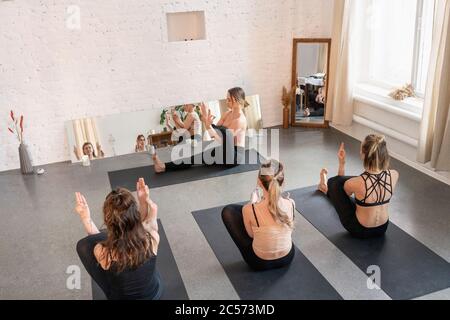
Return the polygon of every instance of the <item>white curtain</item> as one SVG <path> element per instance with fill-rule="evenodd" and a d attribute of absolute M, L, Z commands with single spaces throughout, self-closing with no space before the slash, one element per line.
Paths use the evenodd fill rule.
<path fill-rule="evenodd" d="M 355 0 L 334 0 L 334 6 L 333 29 L 330 60 L 329 91 L 325 118 L 335 124 L 342 125 L 351 125 L 353 117 L 353 83 L 352 60 L 352 48 L 351 44 L 354 15 Z"/>
<path fill-rule="evenodd" d="M 249 105 L 248 107 L 244 109 L 244 113 L 246 117 L 247 121 L 248 129 L 253 129 L 257 130 L 262 129 L 262 120 L 259 95 L 254 95 L 246 97 L 246 101 L 250 104 Z"/>
<path fill-rule="evenodd" d="M 97 144 L 101 145 L 99 135 L 95 118 L 84 118 L 86 119 L 73 120 L 73 128 L 75 139 L 76 146 L 79 155 L 83 155 L 82 147 L 84 143 L 88 142 L 92 143 L 93 147 L 95 151 L 96 155 L 99 155 L 99 150 L 97 150 Z"/>
<path fill-rule="evenodd" d="M 328 60 L 327 62 L 328 52 L 328 46 L 325 44 L 320 44 L 319 47 L 319 51 L 317 65 L 317 73 L 322 73 L 326 74 L 327 72 L 327 66 Z"/>
<path fill-rule="evenodd" d="M 431 162 L 431 166 L 437 170 L 450 170 L 450 66 L 450 0 L 436 0 L 435 15 L 432 49 L 424 106 L 423 117 L 419 140 L 418 160 L 423 163 Z"/>

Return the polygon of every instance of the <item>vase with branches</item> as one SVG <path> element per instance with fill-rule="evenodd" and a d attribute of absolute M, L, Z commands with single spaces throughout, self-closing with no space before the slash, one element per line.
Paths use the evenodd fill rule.
<path fill-rule="evenodd" d="M 30 156 L 28 150 L 28 148 L 24 142 L 23 136 L 24 130 L 24 116 L 16 117 L 12 109 L 10 112 L 10 120 L 12 124 L 8 126 L 8 131 L 16 137 L 19 143 L 19 155 L 21 172 L 24 174 L 29 174 L 34 172 Z"/>
<path fill-rule="evenodd" d="M 285 129 L 289 128 L 289 121 L 290 107 L 292 103 L 293 99 L 293 95 L 295 91 L 295 87 L 289 90 L 284 86 L 283 85 L 281 100 L 283 107 L 283 128 Z"/>

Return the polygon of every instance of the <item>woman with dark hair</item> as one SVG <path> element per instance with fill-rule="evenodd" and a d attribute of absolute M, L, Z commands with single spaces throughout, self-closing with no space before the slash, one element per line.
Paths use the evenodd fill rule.
<path fill-rule="evenodd" d="M 99 153 L 98 156 L 95 152 L 94 146 L 91 142 L 87 142 L 83 144 L 82 149 L 83 155 L 87 155 L 91 161 L 97 158 L 103 158 L 104 156 L 104 152 L 103 152 L 99 143 L 97 143 L 97 149 Z M 77 159 L 77 160 L 81 160 L 81 157 L 76 146 L 74 148 L 74 152 Z"/>
<path fill-rule="evenodd" d="M 322 169 L 318 189 L 329 197 L 338 214 L 343 227 L 353 236 L 359 238 L 369 238 L 383 236 L 387 230 L 389 221 L 388 207 L 400 175 L 397 171 L 389 169 L 390 158 L 387 147 L 385 137 L 379 135 L 371 134 L 365 138 L 361 145 L 360 155 L 365 171 L 359 176 L 345 176 L 345 164 L 346 154 L 343 142 L 338 151 L 339 167 L 338 176 L 331 178 L 327 180 L 328 169 Z"/>
<path fill-rule="evenodd" d="M 222 212 L 222 219 L 228 232 L 240 251 L 244 260 L 253 269 L 259 271 L 283 267 L 289 265 L 293 260 L 295 253 L 295 249 L 292 243 L 292 233 L 294 226 L 294 216 L 295 206 L 293 201 L 282 196 L 282 188 L 284 184 L 284 168 L 282 164 L 275 160 L 271 160 L 261 166 L 257 181 L 258 187 L 262 189 L 262 199 L 256 203 L 250 203 L 244 206 L 238 205 L 230 205 L 224 208 Z"/>
<path fill-rule="evenodd" d="M 87 271 L 93 279 L 101 288 L 108 299 L 160 299 L 162 292 L 162 285 L 156 266 L 156 262 L 159 240 L 157 217 L 157 205 L 149 198 L 149 190 L 142 178 L 137 182 L 137 192 L 138 202 L 128 189 L 119 188 L 108 194 L 103 205 L 104 223 L 107 230 L 101 233 L 92 220 L 89 207 L 85 198 L 82 194 L 76 192 L 76 205 L 75 210 L 79 215 L 88 236 L 77 243 L 77 250 L 79 257 Z"/>
<path fill-rule="evenodd" d="M 212 165 L 223 165 L 227 167 L 235 166 L 242 163 L 245 153 L 245 139 L 247 127 L 247 120 L 244 114 L 243 109 L 249 105 L 245 99 L 245 91 L 241 88 L 237 87 L 228 90 L 227 97 L 227 105 L 229 109 L 221 118 L 216 126 L 213 123 L 214 117 L 203 102 L 201 106 L 202 121 L 209 134 L 216 144 L 215 148 L 208 151 L 204 151 L 202 155 L 202 160 L 203 164 Z M 159 173 L 167 171 L 171 171 L 189 168 L 195 163 L 195 157 L 194 155 L 186 159 L 181 159 L 176 162 L 163 163 L 155 153 L 153 157 L 155 172 Z M 205 161 L 208 157 L 214 159 L 214 162 Z"/>
<path fill-rule="evenodd" d="M 146 150 L 146 144 L 145 146 L 146 141 L 145 136 L 143 134 L 139 134 L 136 139 L 135 151 L 136 153 L 141 152 L 145 152 Z"/>

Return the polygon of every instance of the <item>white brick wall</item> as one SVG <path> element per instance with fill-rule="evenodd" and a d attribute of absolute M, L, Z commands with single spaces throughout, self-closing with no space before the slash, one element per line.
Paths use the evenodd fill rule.
<path fill-rule="evenodd" d="M 260 93 L 264 127 L 281 124 L 280 90 L 283 85 L 290 85 L 292 37 L 329 37 L 331 33 L 331 20 L 332 0 L 201 0 L 179 1 L 146 0 L 12 0 L 0 3 L 0 171 L 17 168 L 19 164 L 16 139 L 6 130 L 9 109 L 12 108 L 26 116 L 25 135 L 35 165 L 68 160 L 69 152 L 65 136 L 64 121 L 76 118 L 140 110 L 152 108 L 158 110 L 165 106 L 191 101 L 216 99 L 224 97 L 229 87 L 242 86 L 248 94 Z M 182 10 L 205 10 L 207 40 L 187 43 L 167 43 L 165 13 Z M 71 5 L 78 5 L 81 10 L 81 30 L 71 30 L 66 27 L 67 9 Z"/>

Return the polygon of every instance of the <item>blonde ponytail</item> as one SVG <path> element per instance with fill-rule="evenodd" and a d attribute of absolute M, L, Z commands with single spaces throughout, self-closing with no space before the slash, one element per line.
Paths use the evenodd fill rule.
<path fill-rule="evenodd" d="M 371 170 L 387 170 L 389 166 L 390 158 L 387 148 L 386 140 L 384 136 L 372 134 L 366 137 L 362 145 L 362 152 L 364 155 L 364 168 Z"/>
<path fill-rule="evenodd" d="M 259 178 L 263 185 L 269 193 L 269 200 L 268 198 L 269 206 L 269 211 L 272 216 L 274 220 L 293 228 L 294 224 L 289 215 L 280 208 L 279 204 L 282 192 L 282 188 L 281 187 L 284 181 L 284 175 L 283 168 L 282 164 L 275 160 L 272 160 L 267 163 L 262 165 L 262 167 L 260 171 Z"/>

